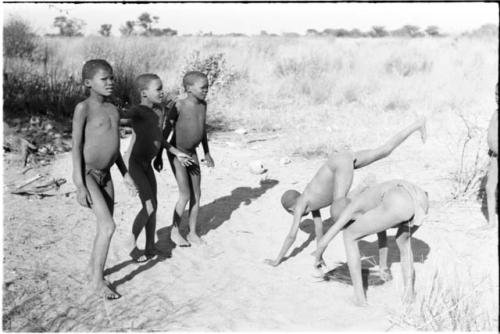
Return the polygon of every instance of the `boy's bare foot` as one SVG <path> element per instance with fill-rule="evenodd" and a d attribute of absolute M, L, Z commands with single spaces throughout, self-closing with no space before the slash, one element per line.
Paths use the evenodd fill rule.
<path fill-rule="evenodd" d="M 191 233 L 191 232 L 187 235 L 187 239 L 189 243 L 197 245 L 203 245 L 207 243 L 195 233 Z"/>
<path fill-rule="evenodd" d="M 172 242 L 173 242 L 180 247 L 190 247 L 191 245 L 188 241 L 181 236 L 179 231 L 177 227 L 175 226 L 173 226 L 171 230 L 171 237 L 170 235 Z"/>
<path fill-rule="evenodd" d="M 133 260 L 137 263 L 141 263 L 146 262 L 156 257 L 158 255 L 154 253 L 148 253 L 146 252 Z"/>
<path fill-rule="evenodd" d="M 114 300 L 120 298 L 120 295 L 116 292 L 111 289 L 108 285 L 109 284 L 106 280 L 102 280 L 95 286 L 95 291 L 99 296 L 103 296 L 105 299 L 110 300 Z"/>
<path fill-rule="evenodd" d="M 419 130 L 421 137 L 422 142 L 425 143 L 426 143 L 427 137 L 427 132 L 426 123 L 427 121 L 425 117 L 424 116 L 420 116 L 418 122 L 421 124 Z"/>
<path fill-rule="evenodd" d="M 366 298 L 362 297 L 358 297 L 354 296 L 351 300 L 355 306 L 362 307 L 367 307 L 368 305 Z"/>

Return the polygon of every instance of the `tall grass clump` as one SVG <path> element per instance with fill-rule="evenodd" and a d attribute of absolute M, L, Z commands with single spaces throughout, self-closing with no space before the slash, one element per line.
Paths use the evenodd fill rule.
<path fill-rule="evenodd" d="M 395 326 L 422 331 L 495 331 L 498 325 L 498 287 L 493 282 L 493 277 L 485 276 L 472 284 L 473 279 L 470 274 L 461 272 L 445 273 L 437 268 L 429 276 L 424 278 L 424 283 L 420 286 L 414 303 L 404 307 L 400 314 L 393 316 L 391 321 Z"/>

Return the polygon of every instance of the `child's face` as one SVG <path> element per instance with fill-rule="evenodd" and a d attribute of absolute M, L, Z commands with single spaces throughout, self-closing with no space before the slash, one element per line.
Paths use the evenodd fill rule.
<path fill-rule="evenodd" d="M 187 89 L 188 93 L 190 93 L 199 100 L 204 101 L 206 98 L 208 91 L 208 80 L 205 78 L 201 78 L 197 80 L 191 85 L 187 87 L 189 88 Z"/>
<path fill-rule="evenodd" d="M 113 91 L 114 80 L 113 73 L 105 69 L 99 69 L 94 75 L 91 79 L 85 79 L 85 85 L 90 88 L 97 93 L 103 96 L 110 96 Z"/>
<path fill-rule="evenodd" d="M 162 81 L 159 79 L 155 79 L 150 82 L 147 89 L 142 91 L 142 96 L 146 98 L 153 103 L 157 103 L 157 104 L 161 103 L 164 94 L 163 92 Z"/>

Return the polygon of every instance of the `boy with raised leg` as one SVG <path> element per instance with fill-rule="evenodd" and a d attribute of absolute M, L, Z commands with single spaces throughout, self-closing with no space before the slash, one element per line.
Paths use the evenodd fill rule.
<path fill-rule="evenodd" d="M 293 223 L 278 255 L 275 260 L 265 259 L 266 263 L 272 266 L 279 265 L 295 241 L 301 218 L 311 212 L 314 220 L 317 243 L 323 235 L 320 209 L 330 206 L 331 219 L 335 222 L 349 200 L 347 196 L 352 184 L 354 170 L 364 167 L 388 156 L 412 134 L 418 130 L 424 143 L 426 139 L 426 119 L 422 117 L 406 128 L 399 132 L 382 145 L 374 149 L 370 149 L 354 152 L 349 149 L 334 151 L 306 187 L 302 194 L 295 190 L 287 190 L 283 195 L 281 201 L 285 210 L 293 215 Z M 381 258 L 387 257 L 387 251 L 384 242 L 384 233 L 379 236 L 379 244 L 381 248 Z M 325 266 L 321 257 L 315 265 L 318 270 Z M 364 189 L 362 186 L 349 196 L 354 196 Z"/>

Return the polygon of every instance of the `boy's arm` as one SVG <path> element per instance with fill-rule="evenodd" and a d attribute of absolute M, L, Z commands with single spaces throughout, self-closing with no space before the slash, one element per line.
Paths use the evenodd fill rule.
<path fill-rule="evenodd" d="M 305 211 L 306 206 L 305 201 L 301 199 L 297 203 L 296 207 L 294 211 L 293 223 L 287 236 L 284 241 L 281 249 L 276 259 L 274 260 L 266 259 L 264 262 L 272 266 L 278 266 L 281 262 L 290 248 L 293 244 L 296 239 L 296 237 L 301 219 L 302 216 Z"/>
<path fill-rule="evenodd" d="M 138 192 L 137 187 L 135 183 L 131 177 L 125 164 L 122 157 L 121 153 L 119 153 L 117 158 L 115 162 L 120 172 L 124 178 L 124 182 L 130 193 L 133 196 L 137 195 Z"/>
<path fill-rule="evenodd" d="M 214 167 L 214 163 L 213 159 L 210 154 L 209 150 L 208 141 L 206 130 L 205 129 L 202 140 L 202 145 L 205 155 L 205 160 L 207 164 L 208 167 Z"/>
<path fill-rule="evenodd" d="M 317 244 L 317 248 L 314 253 L 315 259 L 315 265 L 319 264 L 322 258 L 322 254 L 323 254 L 330 241 L 341 231 L 354 216 L 355 212 L 356 205 L 353 205 L 352 201 L 341 213 L 334 225 L 328 230 Z"/>
<path fill-rule="evenodd" d="M 84 142 L 84 130 L 86 122 L 86 111 L 82 104 L 78 104 L 75 109 L 72 124 L 72 151 L 73 173 L 72 177 L 74 183 L 77 188 L 77 200 L 81 206 L 89 207 L 93 203 L 85 183 L 84 172 L 83 150 Z"/>

